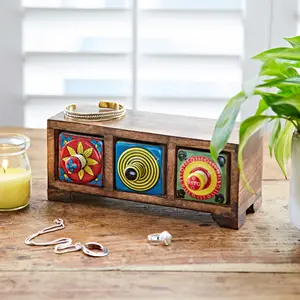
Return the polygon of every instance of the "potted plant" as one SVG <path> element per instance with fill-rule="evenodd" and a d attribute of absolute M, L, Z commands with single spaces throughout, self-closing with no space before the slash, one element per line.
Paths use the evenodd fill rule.
<path fill-rule="evenodd" d="M 223 149 L 229 138 L 242 105 L 247 101 L 251 101 L 252 95 L 258 95 L 260 100 L 256 113 L 243 121 L 240 125 L 239 133 L 240 143 L 238 154 L 238 164 L 241 176 L 250 190 L 251 188 L 247 182 L 243 168 L 243 150 L 249 138 L 261 128 L 265 124 L 272 121 L 273 125 L 272 133 L 269 142 L 269 147 L 270 155 L 274 155 L 285 177 L 287 178 L 286 167 L 290 156 L 292 161 L 292 168 L 290 188 L 289 213 L 292 222 L 300 231 L 300 76 L 297 70 L 300 66 L 300 36 L 285 39 L 290 45 L 290 47 L 273 48 L 256 55 L 253 59 L 262 61 L 262 64 L 257 82 L 253 86 L 250 91 L 242 91 L 230 99 L 217 121 L 211 141 L 210 150 L 212 157 L 216 160 L 219 154 Z"/>

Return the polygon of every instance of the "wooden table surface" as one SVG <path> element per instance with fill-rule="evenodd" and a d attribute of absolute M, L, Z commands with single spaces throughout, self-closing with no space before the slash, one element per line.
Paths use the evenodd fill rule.
<path fill-rule="evenodd" d="M 33 193 L 30 206 L 23 211 L 0 214 L 0 300 L 17 299 L 136 299 L 210 299 L 296 299 L 300 299 L 300 233 L 290 223 L 287 210 L 289 182 L 285 180 L 275 162 L 269 159 L 266 144 L 265 149 L 263 192 L 263 204 L 259 212 L 253 215 L 248 215 L 244 227 L 238 231 L 218 227 L 207 214 L 110 199 L 93 199 L 89 197 L 80 202 L 72 203 L 48 202 L 46 195 L 46 132 L 42 130 L 8 129 L 12 131 L 26 134 L 32 139 L 32 145 L 29 153 L 33 172 Z M 76 242 L 98 241 L 110 249 L 110 254 L 103 258 L 93 258 L 85 256 L 80 252 L 58 255 L 54 253 L 52 247 L 29 247 L 24 244 L 24 238 L 44 227 L 52 225 L 55 218 L 64 218 L 67 229 L 44 236 L 40 240 L 45 241 L 60 237 L 70 237 Z M 159 232 L 167 229 L 174 237 L 173 245 L 166 247 L 149 245 L 146 240 L 148 233 Z"/>

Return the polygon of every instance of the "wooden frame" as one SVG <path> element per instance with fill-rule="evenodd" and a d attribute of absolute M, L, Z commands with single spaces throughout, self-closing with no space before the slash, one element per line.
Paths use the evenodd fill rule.
<path fill-rule="evenodd" d="M 246 212 L 254 212 L 259 207 L 261 200 L 262 162 L 262 136 L 259 132 L 251 138 L 244 151 L 245 167 L 246 175 L 257 194 L 251 194 L 244 186 L 239 175 L 237 162 L 238 140 L 237 127 L 234 131 L 224 150 L 230 158 L 229 172 L 230 180 L 229 190 L 230 198 L 229 204 L 221 205 L 179 199 L 175 197 L 176 165 L 176 148 L 185 147 L 202 150 L 208 150 L 214 126 L 214 120 L 142 112 L 128 111 L 125 117 L 118 121 L 102 122 L 77 122 L 64 119 L 63 112 L 48 120 L 48 200 L 70 201 L 78 194 L 83 193 L 147 203 L 193 210 L 211 213 L 214 220 L 221 226 L 235 229 L 239 229 L 244 223 Z M 114 146 L 118 138 L 165 145 L 167 154 L 166 183 L 166 194 L 162 196 L 139 194 L 118 191 L 114 189 Z M 100 136 L 104 138 L 105 157 L 104 162 L 104 188 L 80 185 L 58 181 L 58 137 L 62 130 L 82 134 Z"/>

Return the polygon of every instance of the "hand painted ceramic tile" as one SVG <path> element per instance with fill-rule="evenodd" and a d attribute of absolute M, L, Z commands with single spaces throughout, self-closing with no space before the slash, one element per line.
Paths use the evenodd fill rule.
<path fill-rule="evenodd" d="M 223 154 L 219 156 L 217 164 L 213 161 L 209 152 L 179 149 L 177 153 L 177 187 L 176 197 L 189 200 L 219 204 L 227 204 L 227 184 L 226 180 L 227 160 L 227 156 Z"/>
<path fill-rule="evenodd" d="M 121 191 L 141 193 L 155 195 L 162 195 L 164 191 L 163 164 L 163 147 L 161 146 L 136 143 L 122 141 L 118 141 L 116 144 L 115 167 L 116 189 Z"/>
<path fill-rule="evenodd" d="M 69 182 L 80 184 L 102 187 L 103 163 L 103 140 L 98 138 L 78 135 L 62 132 L 59 137 L 59 151 L 60 155 L 59 168 L 59 180 Z"/>

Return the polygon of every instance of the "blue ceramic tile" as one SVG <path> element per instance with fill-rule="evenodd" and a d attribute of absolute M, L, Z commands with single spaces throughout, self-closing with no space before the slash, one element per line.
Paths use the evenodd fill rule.
<path fill-rule="evenodd" d="M 164 189 L 163 166 L 163 150 L 164 150 L 162 146 L 128 142 L 123 141 L 119 141 L 116 143 L 115 160 L 115 176 L 116 180 L 115 181 L 116 189 L 122 191 L 140 193 L 152 195 L 160 195 L 164 194 Z M 137 191 L 130 188 L 124 184 L 122 180 L 118 171 L 118 162 L 120 157 L 124 151 L 134 147 L 141 148 L 147 150 L 153 157 L 156 161 L 158 165 L 159 169 L 159 176 L 157 181 L 155 185 L 151 188 L 147 190 L 143 191 Z"/>

